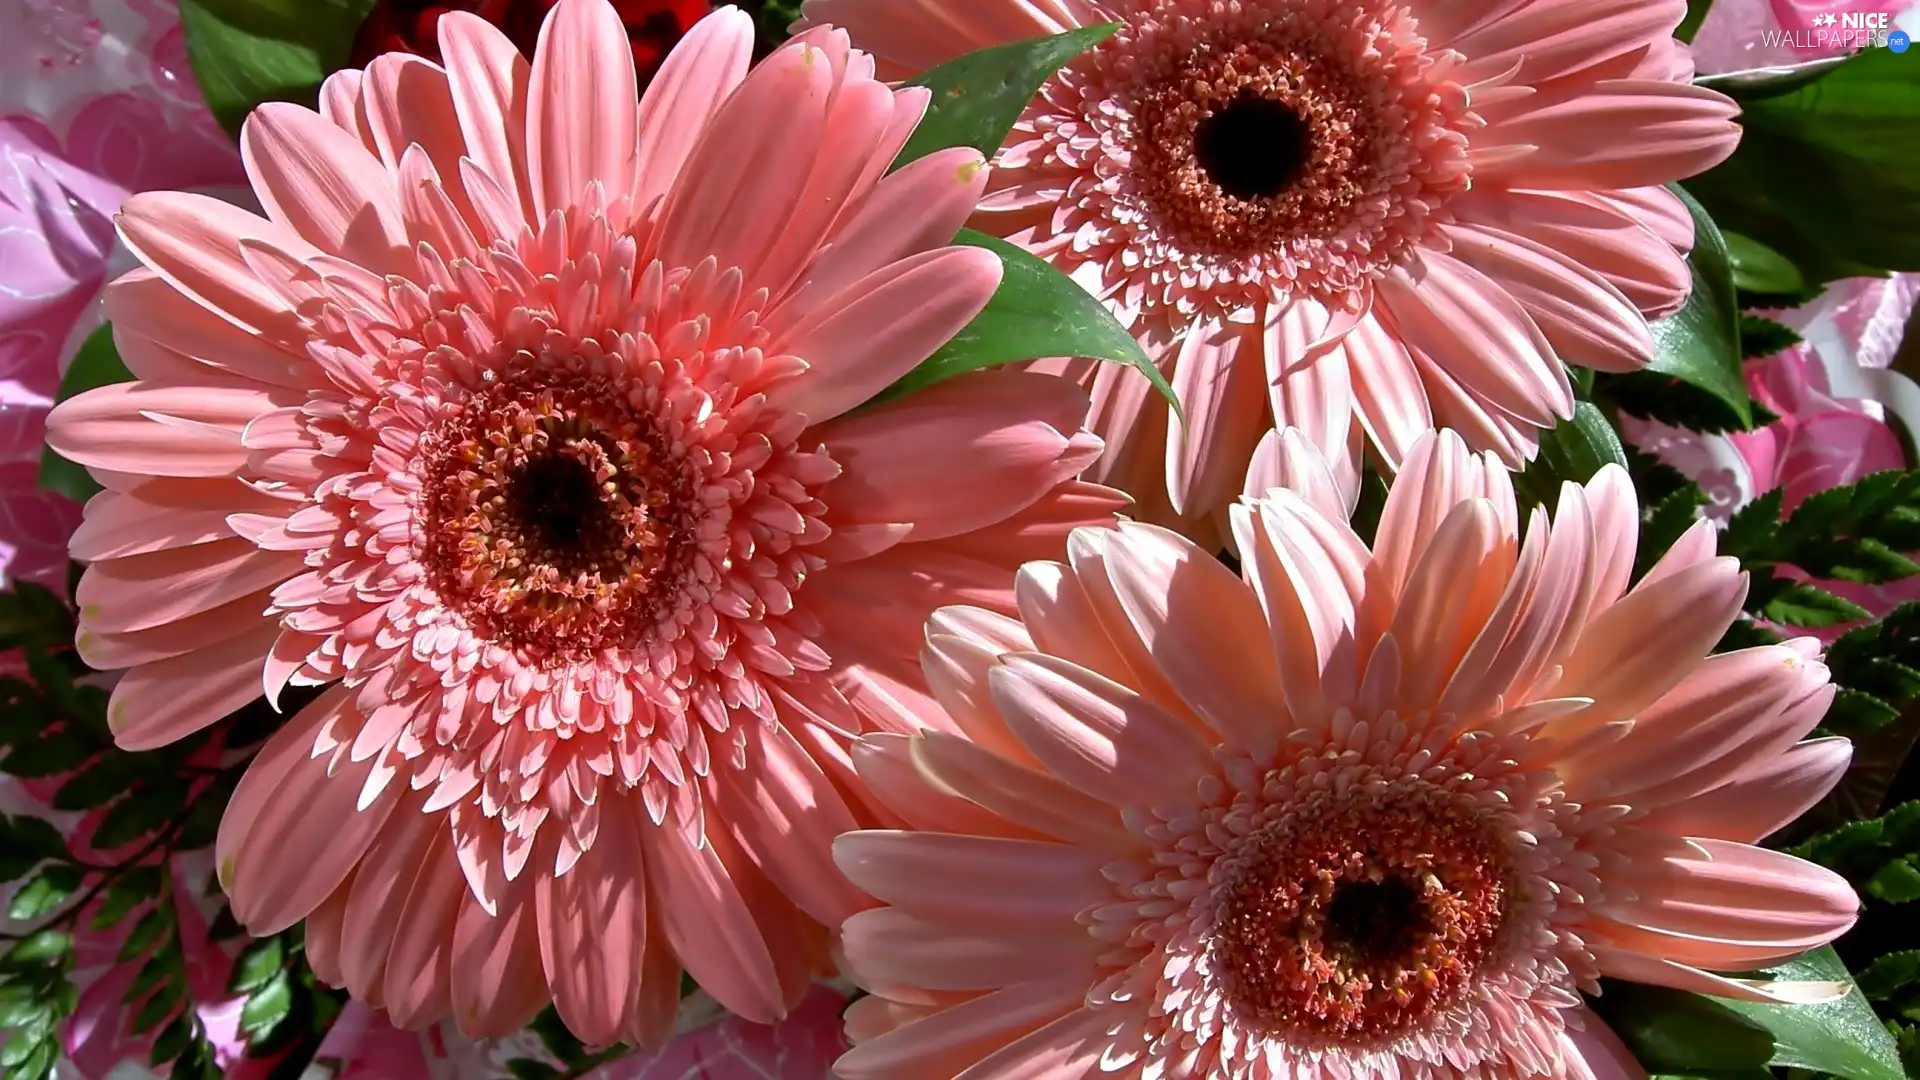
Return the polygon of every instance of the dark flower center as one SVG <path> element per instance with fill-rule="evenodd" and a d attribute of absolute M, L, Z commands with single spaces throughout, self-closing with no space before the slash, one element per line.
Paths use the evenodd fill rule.
<path fill-rule="evenodd" d="M 563 371 L 514 372 L 472 397 L 434 433 L 423 494 L 427 499 L 421 551 L 431 585 L 483 637 L 518 650 L 531 662 L 567 663 L 606 647 L 632 646 L 678 601 L 698 516 L 687 468 L 646 411 L 630 404 L 632 389 L 617 378 Z"/>
<path fill-rule="evenodd" d="M 1402 960 L 1430 929 L 1420 890 L 1398 874 L 1378 881 L 1367 880 L 1347 882 L 1337 886 L 1325 912 L 1326 936 L 1330 944 L 1349 951 L 1356 960 L 1372 963 L 1390 963 Z"/>
<path fill-rule="evenodd" d="M 1495 951 L 1507 909 L 1506 863 L 1500 842 L 1460 796 L 1421 782 L 1402 779 L 1371 788 L 1316 793 L 1285 807 L 1279 816 L 1245 836 L 1216 869 L 1209 951 L 1229 1003 L 1241 1021 L 1302 1044 L 1379 1044 L 1409 1030 L 1465 992 L 1477 971 Z"/>
<path fill-rule="evenodd" d="M 1243 93 L 1203 118 L 1196 127 L 1194 142 L 1197 163 L 1220 190 L 1228 196 L 1245 200 L 1276 197 L 1299 180 L 1312 155 L 1311 128 L 1289 104 L 1266 97 Z"/>

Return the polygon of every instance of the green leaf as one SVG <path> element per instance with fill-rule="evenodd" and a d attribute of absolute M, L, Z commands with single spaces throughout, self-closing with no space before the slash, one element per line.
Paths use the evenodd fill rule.
<path fill-rule="evenodd" d="M 244 949 L 235 962 L 228 989 L 235 993 L 248 993 L 259 989 L 281 972 L 285 958 L 285 952 L 281 939 L 276 936 L 257 940 Z"/>
<path fill-rule="evenodd" d="M 1551 506 L 1557 501 L 1562 482 L 1585 483 L 1607 464 L 1627 465 L 1627 459 L 1620 439 L 1599 409 L 1589 402 L 1577 402 L 1573 416 L 1561 422 L 1543 436 L 1539 453 L 1522 474 L 1515 478 L 1515 486 L 1524 501 Z"/>
<path fill-rule="evenodd" d="M 127 792 L 131 781 L 138 771 L 140 760 L 133 755 L 109 753 L 103 756 L 94 764 L 63 784 L 54 794 L 51 804 L 57 810 L 89 810 L 103 806 L 118 796 Z"/>
<path fill-rule="evenodd" d="M 1675 31 L 1674 36 L 1684 42 L 1691 42 L 1710 11 L 1713 0 L 1688 0 L 1687 13 Z"/>
<path fill-rule="evenodd" d="M 73 636 L 73 617 L 59 597 L 46 588 L 30 582 L 15 581 L 7 591 L 0 593 L 0 649 L 27 646 L 49 647 L 70 642 Z"/>
<path fill-rule="evenodd" d="M 27 921 L 40 918 L 56 910 L 79 888 L 84 876 L 80 867 L 62 864 L 48 867 L 16 893 L 8 909 L 9 918 L 16 921 Z"/>
<path fill-rule="evenodd" d="M 1841 687 L 1822 722 L 1822 726 L 1835 734 L 1855 738 L 1877 730 L 1898 719 L 1899 711 L 1877 698 L 1849 687 Z"/>
<path fill-rule="evenodd" d="M 129 381 L 134 377 L 121 360 L 114 345 L 110 326 L 102 325 L 90 334 L 81 346 L 63 377 L 56 395 L 56 401 L 63 401 L 96 387 Z M 99 491 L 100 487 L 81 465 L 71 462 L 47 447 L 43 449 L 39 475 L 39 487 L 83 502 Z"/>
<path fill-rule="evenodd" d="M 69 955 L 72 951 L 73 939 L 71 934 L 61 930 L 45 929 L 32 934 L 15 942 L 0 959 L 0 966 L 12 970 L 45 964 Z"/>
<path fill-rule="evenodd" d="M 356 33 L 373 5 L 373 0 L 181 0 L 180 9 L 189 61 L 203 96 L 220 124 L 236 136 L 246 115 L 261 102 L 279 100 L 314 105 L 323 78 L 346 63 Z"/>
<path fill-rule="evenodd" d="M 15 849 L 30 852 L 42 858 L 66 858 L 69 854 L 66 839 L 52 823 L 42 818 L 26 815 L 12 817 L 8 823 L 11 836 L 9 843 Z"/>
<path fill-rule="evenodd" d="M 1594 1004 L 1650 1073 L 1697 1075 L 1769 1066 L 1811 1069 L 1848 1080 L 1906 1080 L 1892 1037 L 1857 989 L 1837 1001 L 1814 1005 L 1770 1005 L 1710 997 L 1659 987 L 1610 983 Z M 1829 946 L 1762 974 L 1777 979 L 1852 983 L 1847 971 Z"/>
<path fill-rule="evenodd" d="M 1804 340 L 1796 331 L 1776 321 L 1743 312 L 1740 318 L 1740 334 L 1743 356 L 1748 359 L 1771 356 L 1800 344 Z"/>
<path fill-rule="evenodd" d="M 1920 949 L 1896 952 L 1878 957 L 1857 975 L 1857 983 L 1862 993 L 1871 1000 L 1880 1000 L 1920 981 Z"/>
<path fill-rule="evenodd" d="M 1874 898 L 1890 903 L 1903 903 L 1920 898 L 1920 867 L 1916 867 L 1910 859 L 1895 859 L 1887 863 L 1867 881 L 1864 890 Z"/>
<path fill-rule="evenodd" d="M 1814 1070 L 1850 1080 L 1907 1080 L 1894 1041 L 1863 995 L 1855 988 L 1840 1000 L 1814 1005 L 1772 1005 L 1732 1001 L 1727 1006 L 1771 1033 L 1774 1044 L 1770 1065 Z M 1769 971 L 1775 979 L 1844 982 L 1852 984 L 1852 977 L 1830 945 Z"/>
<path fill-rule="evenodd" d="M 1920 140 L 1888 136 L 1920 127 L 1920 63 L 1885 48 L 1867 48 L 1838 63 L 1811 65 L 1763 78 L 1701 80 L 1740 102 L 1743 137 L 1728 161 L 1687 181 L 1687 187 L 1721 225 L 1769 246 L 1796 265 L 1807 280 L 1820 282 L 1890 270 L 1920 270 L 1920 217 L 1897 209 L 1920 204 Z"/>
<path fill-rule="evenodd" d="M 70 772 L 92 756 L 95 746 L 86 735 L 69 724 L 56 730 L 43 733 L 37 740 L 16 745 L 0 763 L 0 770 L 17 777 L 30 778 L 52 777 Z"/>
<path fill-rule="evenodd" d="M 1611 403 L 1619 412 L 1690 431 L 1713 434 L 1748 429 L 1748 422 L 1720 397 L 1687 384 L 1672 376 L 1649 370 L 1628 373 L 1600 375 L 1595 381 L 1594 399 Z"/>
<path fill-rule="evenodd" d="M 161 982 L 136 1012 L 131 1024 L 131 1030 L 137 1034 L 150 1031 L 165 1021 L 175 1016 L 184 998 L 184 988 L 181 982 L 168 980 Z"/>
<path fill-rule="evenodd" d="M 1085 51 L 1109 37 L 1120 27 L 1118 23 L 1105 23 L 1054 35 L 1017 41 L 972 52 L 925 71 L 904 85 L 928 87 L 932 95 L 927 112 L 894 162 L 894 169 L 941 149 L 963 146 L 973 147 L 991 160 L 1024 110 L 1048 78 Z"/>
<path fill-rule="evenodd" d="M 258 1040 L 268 1036 L 290 1015 L 293 999 L 292 990 L 285 970 L 276 973 L 248 998 L 242 1008 L 240 1023 L 251 1039 Z"/>
<path fill-rule="evenodd" d="M 1765 605 L 1762 614 L 1770 621 L 1806 628 L 1822 628 L 1842 623 L 1872 618 L 1871 613 L 1851 602 L 1819 588 L 1804 584 L 1792 584 Z"/>
<path fill-rule="evenodd" d="M 1682 310 L 1650 324 L 1656 345 L 1656 356 L 1648 370 L 1668 375 L 1713 394 L 1729 406 L 1745 426 L 1752 423 L 1750 400 L 1744 385 L 1734 278 L 1727 246 L 1712 218 L 1685 190 L 1672 189 L 1693 216 L 1696 242 L 1688 259 L 1693 279 L 1692 293 Z"/>
<path fill-rule="evenodd" d="M 508 1060 L 505 1064 L 508 1071 L 515 1080 L 548 1080 L 562 1075 L 561 1071 L 551 1064 L 530 1058 L 516 1058 Z"/>
<path fill-rule="evenodd" d="M 1764 293 L 1797 293 L 1805 288 L 1806 284 L 1797 267 L 1783 255 L 1758 241 L 1737 232 L 1723 231 L 1722 237 L 1727 249 L 1735 286 L 1741 290 Z"/>
<path fill-rule="evenodd" d="M 163 906 L 157 906 L 142 916 L 121 946 L 117 957 L 120 962 L 130 961 L 139 956 L 155 943 L 170 926 L 170 916 Z"/>
<path fill-rule="evenodd" d="M 964 228 L 955 241 L 993 251 L 1002 259 L 1005 275 L 987 306 L 949 342 L 880 395 L 882 399 L 895 397 L 969 371 L 1048 357 L 1087 357 L 1128 364 L 1138 368 L 1180 414 L 1171 386 L 1135 340 L 1100 301 L 1050 265 L 1013 244 Z"/>
<path fill-rule="evenodd" d="M 158 894 L 162 881 L 160 869 L 155 866 L 138 866 L 125 871 L 109 886 L 90 923 L 91 930 L 99 931 L 118 925 L 137 905 L 152 899 Z"/>

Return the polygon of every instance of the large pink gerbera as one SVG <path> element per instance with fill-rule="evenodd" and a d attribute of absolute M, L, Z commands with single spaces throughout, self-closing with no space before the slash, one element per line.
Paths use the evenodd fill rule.
<path fill-rule="evenodd" d="M 972 48 L 1113 20 L 1125 27 L 1049 81 L 1009 136 L 975 224 L 1041 253 L 1109 303 L 1170 377 L 1189 418 L 1181 430 L 1138 375 L 1079 362 L 1068 367 L 1092 386 L 1095 429 L 1110 446 L 1095 475 L 1136 495 L 1150 518 L 1217 530 L 1263 431 L 1294 425 L 1310 436 L 1341 471 L 1355 470 L 1364 433 L 1391 468 L 1425 430 L 1444 424 L 1513 465 L 1533 455 L 1540 431 L 1571 412 L 1573 399 L 1563 361 L 1615 372 L 1642 368 L 1654 353 L 1644 316 L 1674 310 L 1688 294 L 1692 219 L 1663 185 L 1727 157 L 1738 139 L 1730 100 L 1690 84 L 1691 59 L 1670 35 L 1687 10 L 1684 0 L 948 0 L 806 0 L 806 18 L 835 23 L 897 73 L 928 67 Z"/>
<path fill-rule="evenodd" d="M 1806 809 L 1836 782 L 1851 756 L 1845 739 L 1802 741 L 1834 696 L 1812 640 L 1707 656 L 1742 604 L 1746 577 L 1702 522 L 1629 591 L 1639 513 L 1625 472 L 1611 466 L 1520 528 L 1507 472 L 1448 433 L 1416 441 L 1388 498 L 1372 551 L 1346 526 L 1327 468 L 1292 438 L 1282 473 L 1309 495 L 1276 488 L 1230 512 L 1246 582 L 1184 538 L 1149 524 L 1076 530 L 1068 564 L 1032 563 L 1018 574 L 1019 621 L 964 606 L 939 611 L 928 626 L 925 673 L 951 718 L 942 731 L 866 737 L 854 753 L 861 775 L 915 832 L 863 831 L 836 842 L 839 866 L 886 906 L 850 918 L 841 942 L 850 972 L 875 992 L 848 1015 L 857 1046 L 837 1066 L 845 1080 L 1081 1080 L 1098 1075 L 1194 1080 L 1397 1080 L 1540 1077 L 1618 1080 L 1643 1074 L 1580 997 L 1603 975 L 1752 1000 L 1818 1000 L 1835 986 L 1729 978 L 1828 942 L 1854 922 L 1858 898 L 1831 871 L 1753 844 Z"/>
<path fill-rule="evenodd" d="M 979 313 L 1000 280 L 998 260 L 979 249 L 946 247 L 986 182 L 977 152 L 944 151 L 882 178 L 927 105 L 924 91 L 890 91 L 837 30 L 807 32 L 747 75 L 753 23 L 733 8 L 700 22 L 637 103 L 632 54 L 606 0 L 561 0 L 530 63 L 484 21 L 455 14 L 440 21 L 445 66 L 393 54 L 328 80 L 320 111 L 265 105 L 247 121 L 241 147 L 267 220 L 203 198 L 163 193 L 129 200 L 119 227 L 146 265 L 108 292 L 117 343 L 139 381 L 92 391 L 54 410 L 49 441 L 105 483 L 72 545 L 83 561 L 79 650 L 97 668 L 131 667 L 114 692 L 109 720 L 127 748 L 166 744 L 288 684 L 331 687 L 272 738 L 235 792 L 218 841 L 219 869 L 239 921 L 261 934 L 303 919 L 315 970 L 413 1025 L 450 1010 L 469 1033 L 509 1031 L 551 997 L 586 1042 L 654 1041 L 670 1029 L 682 966 L 735 1013 L 768 1022 L 796 1002 L 826 951 L 823 928 L 863 900 L 831 871 L 829 840 L 857 822 L 841 734 L 909 708 L 918 625 L 940 603 L 1010 604 L 1013 570 L 1124 503 L 1117 493 L 1072 480 L 1098 453 L 1078 387 L 1018 370 L 974 374 L 852 414 Z"/>

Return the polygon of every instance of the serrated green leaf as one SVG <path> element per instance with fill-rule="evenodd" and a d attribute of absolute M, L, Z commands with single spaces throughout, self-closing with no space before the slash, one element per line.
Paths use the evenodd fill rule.
<path fill-rule="evenodd" d="M 107 889 L 90 922 L 90 928 L 96 931 L 106 930 L 118 924 L 133 908 L 157 896 L 161 883 L 160 868 L 153 866 L 138 866 L 123 872 Z"/>
<path fill-rule="evenodd" d="M 72 934 L 61 930 L 43 929 L 13 943 L 0 958 L 0 966 L 10 970 L 16 970 L 58 962 L 71 955 L 73 943 Z"/>
<path fill-rule="evenodd" d="M 1806 288 L 1806 282 L 1792 262 L 1783 255 L 1755 239 L 1733 231 L 1723 231 L 1722 236 L 1727 249 L 1734 283 L 1741 290 L 1765 293 L 1796 293 Z"/>
<path fill-rule="evenodd" d="M 96 751 L 92 740 L 71 725 L 65 725 L 58 729 L 46 732 L 33 741 L 16 744 L 4 759 L 0 759 L 0 771 L 22 778 L 41 778 L 57 776 L 70 772 L 84 763 Z"/>
<path fill-rule="evenodd" d="M 0 648 L 45 647 L 63 644 L 72 639 L 73 618 L 61 600 L 49 590 L 31 582 L 15 580 L 9 589 L 0 593 Z"/>
<path fill-rule="evenodd" d="M 179 1057 L 188 1047 L 192 1041 L 192 1028 L 184 1013 L 165 1026 L 156 1037 L 149 1053 L 149 1065 L 156 1068 Z"/>
<path fill-rule="evenodd" d="M 895 169 L 938 150 L 954 147 L 972 147 L 991 159 L 1040 87 L 1064 65 L 1113 34 L 1120 24 L 1108 22 L 1055 35 L 1016 41 L 971 52 L 928 70 L 908 81 L 906 85 L 926 87 L 932 95 L 925 115 L 892 165 Z"/>
<path fill-rule="evenodd" d="M 259 989 L 281 972 L 286 956 L 281 940 L 277 936 L 257 940 L 244 949 L 235 962 L 229 984 L 229 991 L 236 993 L 248 993 Z"/>
<path fill-rule="evenodd" d="M 84 876 L 80 868 L 72 865 L 60 864 L 46 867 L 15 894 L 8 908 L 8 918 L 17 921 L 29 921 L 38 919 L 55 911 L 79 888 Z"/>
<path fill-rule="evenodd" d="M 1747 429 L 1748 425 L 1743 417 L 1716 395 L 1689 385 L 1672 376 L 1649 370 L 1622 374 L 1602 374 L 1595 379 L 1594 399 L 1608 402 L 1621 413 L 1691 431 L 1714 434 Z"/>
<path fill-rule="evenodd" d="M 1920 63 L 1885 48 L 1866 48 L 1839 62 L 1806 65 L 1779 76 L 1702 80 L 1740 103 L 1743 136 L 1729 160 L 1687 181 L 1687 187 L 1723 226 L 1763 242 L 1792 261 L 1809 281 L 1821 282 L 1891 270 L 1920 270 L 1920 217 L 1888 210 L 1920 204 L 1920 140 L 1887 137 L 1889 132 L 1912 131 L 1920 124 Z"/>
<path fill-rule="evenodd" d="M 179 957 L 171 955 L 165 949 L 157 950 L 142 963 L 122 997 L 123 1004 L 132 1004 L 145 998 L 149 991 L 173 977 Z"/>
<path fill-rule="evenodd" d="M 1792 584 L 1766 603 L 1763 609 L 1764 616 L 1771 621 L 1806 628 L 1819 628 L 1871 618 L 1871 613 L 1853 603 L 1826 591 L 1807 584 Z"/>
<path fill-rule="evenodd" d="M 1764 493 L 1735 512 L 1722 536 L 1719 547 L 1721 552 L 1741 559 L 1743 563 L 1771 562 L 1780 525 L 1780 517 L 1784 493 L 1781 489 L 1775 488 Z"/>
<path fill-rule="evenodd" d="M 1821 725 L 1835 734 L 1856 738 L 1879 729 L 1899 718 L 1899 712 L 1884 701 L 1848 687 L 1841 687 Z"/>
<path fill-rule="evenodd" d="M 119 357 L 108 325 L 101 325 L 86 338 L 63 376 L 55 399 L 62 402 L 92 388 L 133 380 L 133 376 Z M 83 502 L 102 489 L 83 467 L 61 456 L 49 446 L 42 451 L 38 481 L 40 488 Z"/>
<path fill-rule="evenodd" d="M 9 819 L 7 833 L 10 847 L 43 858 L 65 859 L 69 854 L 66 839 L 52 823 L 42 818 L 29 815 L 20 815 Z"/>
<path fill-rule="evenodd" d="M 116 797 L 126 793 L 130 783 L 139 770 L 136 756 L 129 754 L 107 754 L 63 784 L 54 794 L 51 805 L 56 810 L 89 810 L 103 806 Z"/>
<path fill-rule="evenodd" d="M 1727 405 L 1745 426 L 1752 423 L 1751 402 L 1745 387 L 1738 331 L 1738 311 L 1729 252 L 1718 228 L 1706 212 L 1685 190 L 1673 189 L 1694 219 L 1695 243 L 1688 259 L 1693 281 L 1691 295 L 1682 310 L 1650 324 L 1656 345 L 1656 356 L 1648 370 L 1666 374 L 1714 395 Z"/>
<path fill-rule="evenodd" d="M 991 250 L 1003 260 L 1004 278 L 986 307 L 950 341 L 879 396 L 884 399 L 896 398 L 965 372 L 1048 357 L 1086 357 L 1132 365 L 1142 372 L 1179 413 L 1171 386 L 1130 333 L 1114 317 L 1106 306 L 1065 275 L 1016 245 L 964 228 L 955 242 Z"/>
<path fill-rule="evenodd" d="M 345 64 L 357 32 L 374 0 L 182 0 L 180 10 L 189 61 L 206 103 L 225 129 L 236 136 L 246 115 L 261 102 L 282 100 L 314 105 L 322 79 Z"/>
<path fill-rule="evenodd" d="M 1712 651 L 1716 653 L 1732 652 L 1742 649 L 1783 643 L 1784 638 L 1771 630 L 1745 617 L 1735 619 Z"/>
<path fill-rule="evenodd" d="M 136 1011 L 130 1026 L 134 1034 L 145 1034 L 176 1015 L 184 1000 L 184 988 L 180 982 L 168 979 L 161 981 Z"/>
<path fill-rule="evenodd" d="M 1864 888 L 1870 896 L 1888 903 L 1903 903 L 1920 898 L 1920 869 L 1907 859 L 1895 859 L 1887 863 L 1868 880 Z"/>
<path fill-rule="evenodd" d="M 1882 955 L 1857 974 L 1857 983 L 1862 993 L 1871 1000 L 1879 1000 L 1888 997 L 1897 991 L 1920 982 L 1920 948 Z"/>
<path fill-rule="evenodd" d="M 130 961 L 141 955 L 158 940 L 171 926 L 171 919 L 164 907 L 158 906 L 146 913 L 138 920 L 119 950 L 118 959 L 121 963 Z"/>
<path fill-rule="evenodd" d="M 293 1002 L 292 988 L 287 973 L 283 970 L 276 973 L 248 997 L 242 1008 L 240 1024 L 251 1040 L 257 1041 L 268 1037 L 289 1015 Z"/>
<path fill-rule="evenodd" d="M 1773 320 L 1743 312 L 1740 321 L 1740 333 L 1743 356 L 1750 359 L 1775 355 L 1802 343 L 1804 339 L 1797 332 L 1783 324 Z"/>
<path fill-rule="evenodd" d="M 113 804 L 101 821 L 93 837 L 94 846 L 103 850 L 112 850 L 147 836 L 168 824 L 184 809 L 189 787 L 175 776 L 164 776 L 133 788 L 126 796 Z M 191 845 L 175 844 L 175 850 L 192 850 Z"/>

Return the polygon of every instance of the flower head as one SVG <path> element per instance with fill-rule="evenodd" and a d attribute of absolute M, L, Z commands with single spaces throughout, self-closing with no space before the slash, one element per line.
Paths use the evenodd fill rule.
<path fill-rule="evenodd" d="M 996 256 L 948 243 L 986 182 L 978 153 L 946 150 L 886 174 L 927 104 L 924 90 L 889 90 L 836 30 L 807 32 L 748 74 L 752 22 L 729 8 L 698 24 L 641 99 L 615 10 L 603 0 L 561 0 L 529 65 L 493 26 L 458 12 L 439 21 L 445 66 L 398 54 L 328 80 L 320 112 L 269 104 L 248 119 L 241 146 L 267 218 L 174 192 L 129 200 L 119 227 L 147 266 L 110 287 L 106 306 L 135 382 L 94 390 L 55 409 L 49 442 L 105 483 L 72 547 L 90 567 L 79 588 L 81 654 L 97 668 L 125 667 L 109 716 L 123 746 L 149 748 L 197 731 L 267 689 L 327 687 L 267 743 L 233 796 L 216 851 L 238 921 L 263 934 L 304 918 L 315 970 L 412 1025 L 449 1011 L 471 1033 L 511 1031 L 551 997 L 583 1041 L 656 1041 L 671 1024 L 681 967 L 734 1012 L 764 1023 L 791 1007 L 826 954 L 824 929 L 862 901 L 829 866 L 829 839 L 859 822 L 845 734 L 930 709 L 909 682 L 918 625 L 939 604 L 967 600 L 1010 608 L 1012 571 L 1123 504 L 1117 493 L 1072 480 L 1098 452 L 1078 387 L 1034 372 L 984 371 L 850 413 L 912 369 L 984 307 L 1001 277 Z"/>
<path fill-rule="evenodd" d="M 806 17 L 831 21 L 898 71 L 916 70 L 976 47 L 1113 20 L 1124 27 L 1050 80 L 1008 137 L 975 224 L 1040 253 L 1107 301 L 1169 375 L 1190 418 L 1176 427 L 1137 375 L 1067 362 L 1093 389 L 1095 426 L 1111 447 L 1095 474 L 1137 495 L 1147 517 L 1200 535 L 1219 529 L 1263 432 L 1296 426 L 1324 451 L 1341 477 L 1354 476 L 1364 437 L 1395 468 L 1420 434 L 1440 424 L 1517 465 L 1574 402 L 1562 361 L 1618 372 L 1643 367 L 1654 353 L 1644 316 L 1674 310 L 1687 296 L 1691 217 L 1661 185 L 1724 159 L 1738 139 L 1730 100 L 1690 84 L 1688 51 L 1670 36 L 1687 8 L 1678 0 L 1559 0 L 1477 5 L 1428 0 L 979 0 L 962 11 L 926 0 L 806 0 Z"/>
<path fill-rule="evenodd" d="M 848 1015 L 857 1046 L 837 1067 L 845 1078 L 993 1076 L 1019 1061 L 1036 1077 L 1288 1078 L 1638 1076 L 1638 1068 L 1581 1000 L 1602 975 L 1754 1000 L 1819 998 L 1832 987 L 1730 978 L 1829 941 L 1853 923 L 1858 899 L 1836 874 L 1754 843 L 1807 808 L 1834 784 L 1850 759 L 1845 739 L 1799 740 L 1820 720 L 1834 692 L 1811 640 L 1708 656 L 1744 599 L 1745 576 L 1702 522 L 1629 590 L 1639 515 L 1626 473 L 1611 466 L 1520 527 L 1507 472 L 1447 431 L 1415 442 L 1369 549 L 1345 523 L 1326 464 L 1292 431 L 1262 448 L 1259 493 L 1231 510 L 1245 582 L 1183 537 L 1147 524 L 1076 530 L 1066 563 L 1031 563 L 1018 574 L 1019 620 L 972 608 L 945 608 L 930 621 L 923 664 L 950 721 L 921 735 L 868 735 L 854 753 L 861 775 L 915 832 L 861 831 L 837 841 L 838 864 L 884 906 L 851 917 L 842 936 L 849 971 L 875 992 Z"/>

